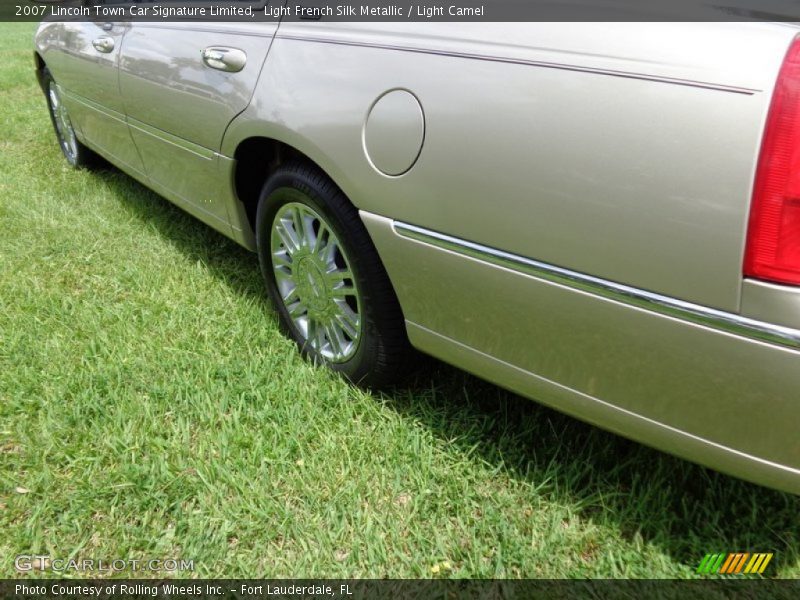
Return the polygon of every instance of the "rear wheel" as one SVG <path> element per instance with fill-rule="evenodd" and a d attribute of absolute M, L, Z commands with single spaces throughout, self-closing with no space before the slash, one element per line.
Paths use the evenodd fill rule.
<path fill-rule="evenodd" d="M 87 167 L 94 163 L 96 155 L 78 140 L 67 108 L 63 101 L 63 92 L 46 68 L 42 74 L 42 80 L 48 105 L 49 112 L 61 151 L 69 164 L 74 168 Z"/>
<path fill-rule="evenodd" d="M 334 183 L 316 168 L 297 162 L 280 167 L 265 184 L 258 204 L 256 231 L 260 263 L 270 296 L 277 309 L 283 330 L 293 339 L 306 357 L 341 373 L 355 383 L 372 386 L 389 384 L 406 370 L 411 354 L 399 305 L 376 251 L 356 210 Z"/>

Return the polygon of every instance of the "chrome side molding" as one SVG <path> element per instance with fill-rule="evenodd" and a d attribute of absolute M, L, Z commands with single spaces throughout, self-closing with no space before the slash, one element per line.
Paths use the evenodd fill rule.
<path fill-rule="evenodd" d="M 800 350 L 800 330 L 752 319 L 736 314 L 692 303 L 552 265 L 395 220 L 393 226 L 398 235 L 518 272 L 642 309 L 680 319 L 739 336 Z"/>

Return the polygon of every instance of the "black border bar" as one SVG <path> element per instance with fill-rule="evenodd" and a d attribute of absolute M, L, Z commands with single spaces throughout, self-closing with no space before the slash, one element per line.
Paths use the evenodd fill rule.
<path fill-rule="evenodd" d="M 388 598 L 405 600 L 454 599 L 526 599 L 536 598 L 651 599 L 683 600 L 687 598 L 780 599 L 794 600 L 800 596 L 800 580 L 769 580 L 733 577 L 702 580 L 356 580 L 329 579 L 325 580 L 215 579 L 167 580 L 83 579 L 34 579 L 0 580 L 0 598 L 17 600 L 80 600 L 89 599 L 112 600 L 211 600 L 232 599 L 241 600 L 292 599 L 367 600 Z"/>

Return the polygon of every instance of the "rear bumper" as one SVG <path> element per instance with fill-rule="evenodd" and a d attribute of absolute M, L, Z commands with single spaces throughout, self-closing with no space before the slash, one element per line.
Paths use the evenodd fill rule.
<path fill-rule="evenodd" d="M 800 331 L 701 307 L 587 277 L 409 226 L 370 214 L 362 214 L 401 300 L 412 342 L 422 350 L 526 396 L 600 426 L 671 453 L 760 484 L 800 494 L 800 349 Z"/>

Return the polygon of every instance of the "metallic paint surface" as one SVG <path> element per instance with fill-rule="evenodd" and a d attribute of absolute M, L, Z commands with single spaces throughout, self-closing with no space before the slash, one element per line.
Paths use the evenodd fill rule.
<path fill-rule="evenodd" d="M 710 27 L 717 43 L 738 57 L 742 44 L 755 43 L 735 82 L 764 92 L 747 94 L 596 73 L 426 53 L 286 39 L 286 35 L 320 35 L 320 30 L 303 23 L 281 26 L 250 106 L 229 126 L 221 153 L 231 155 L 240 141 L 254 135 L 278 139 L 301 150 L 330 174 L 359 208 L 600 277 L 731 312 L 739 311 L 743 241 L 753 175 L 770 89 L 763 73 L 775 74 L 794 30 L 776 27 L 768 44 L 764 27 Z M 388 89 L 399 87 L 413 91 L 425 108 L 426 125 L 424 155 L 410 172 L 395 182 L 375 172 L 360 150 L 359 128 L 373 99 Z M 677 75 L 678 64 L 709 61 L 706 39 L 696 36 L 681 35 L 680 58 L 667 53 L 675 65 L 630 60 L 633 43 L 622 56 L 570 53 L 571 64 Z M 551 54 L 530 42 L 530 48 L 497 42 L 490 49 L 497 55 L 535 58 Z M 721 81 L 727 60 L 717 47 L 718 70 L 685 67 L 686 79 Z M 419 32 L 409 37 L 417 46 L 443 44 L 438 37 L 427 41 Z M 467 38 L 460 46 L 464 51 L 486 47 Z M 571 35 L 570 28 L 549 24 L 562 33 L 562 47 Z M 330 30 L 353 36 L 351 29 L 325 25 Z M 372 43 L 382 36 L 374 32 L 363 41 Z M 671 29 L 661 24 L 654 29 L 663 35 Z"/>
<path fill-rule="evenodd" d="M 394 222 L 393 227 L 398 234 L 498 266 L 510 269 L 634 306 L 699 324 L 730 333 L 795 349 L 800 349 L 800 329 L 781 326 L 767 320 L 759 320 L 682 301 L 552 265 L 485 246 L 401 222 Z M 771 291 L 763 294 L 770 298 L 777 298 Z M 790 297 L 796 300 L 797 294 Z"/>
<path fill-rule="evenodd" d="M 800 387 L 800 351 L 749 339 L 636 307 L 398 235 L 390 219 L 362 212 L 362 217 L 386 267 L 403 308 L 412 342 L 420 349 L 534 399 L 687 458 L 756 481 L 800 494 L 800 443 L 795 432 L 800 412 L 796 394 Z M 717 450 L 707 454 L 699 450 L 711 446 Z M 655 427 L 661 428 L 657 436 L 649 437 Z M 685 444 L 687 437 L 703 444 Z"/>
<path fill-rule="evenodd" d="M 571 390 L 552 381 L 519 368 L 411 322 L 406 322 L 410 340 L 429 354 L 514 392 L 611 431 L 670 453 L 762 485 L 800 495 L 800 471 L 744 453 L 733 447 L 722 446 L 605 402 L 599 398 Z"/>
<path fill-rule="evenodd" d="M 640 22 L 538 23 L 365 23 L 287 22 L 281 24 L 279 36 L 321 39 L 333 42 L 403 48 L 426 53 L 446 53 L 507 60 L 534 61 L 553 66 L 620 73 L 668 82 L 681 81 L 721 87 L 761 91 L 770 89 L 774 82 L 774 72 L 764 68 L 765 64 L 780 60 L 789 40 L 797 31 L 795 26 L 770 23 L 644 23 Z"/>
<path fill-rule="evenodd" d="M 130 131 L 141 153 L 150 181 L 186 202 L 197 204 L 200 212 L 227 222 L 230 214 L 230 195 L 220 194 L 214 158 L 228 124 L 249 103 L 276 28 L 275 24 L 217 23 L 167 24 L 135 23 L 126 37 L 120 63 L 120 87 L 130 124 Z M 213 46 L 240 48 L 247 56 L 247 63 L 240 72 L 224 72 L 209 67 L 204 63 L 203 50 Z"/>
<path fill-rule="evenodd" d="M 746 278 L 743 282 L 742 295 L 742 315 L 755 319 L 766 321 L 791 328 L 800 329 L 800 288 L 774 284 Z"/>
<path fill-rule="evenodd" d="M 276 29 L 275 24 L 219 23 L 163 24 L 134 23 L 124 41 L 120 70 L 120 86 L 128 115 L 144 123 L 211 150 L 218 150 L 226 128 L 233 118 L 248 105 Z M 247 55 L 247 62 L 242 71 L 236 73 L 224 72 L 208 67 L 203 60 L 202 51 L 211 46 L 223 46 L 240 49 Z"/>

